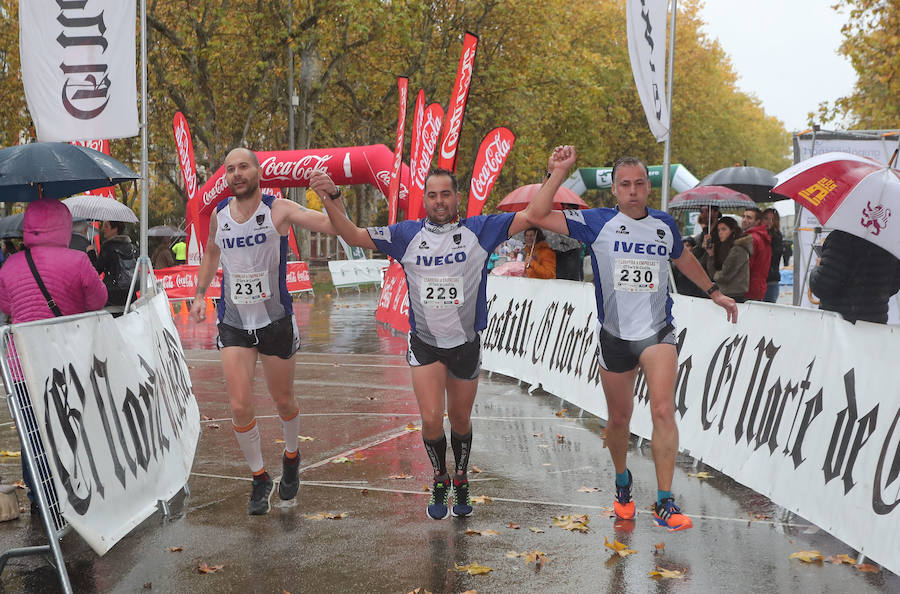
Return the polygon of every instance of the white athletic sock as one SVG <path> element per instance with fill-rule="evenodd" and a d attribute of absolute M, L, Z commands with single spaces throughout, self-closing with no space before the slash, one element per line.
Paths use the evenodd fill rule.
<path fill-rule="evenodd" d="M 260 436 L 256 419 L 254 418 L 252 422 L 246 426 L 240 427 L 233 423 L 233 429 L 240 448 L 253 474 L 258 474 L 264 469 L 264 465 L 261 451 Z"/>
<path fill-rule="evenodd" d="M 297 451 L 298 447 L 299 427 L 300 423 L 299 414 L 299 408 L 290 419 L 286 419 L 280 416 L 285 444 L 285 449 L 293 458 L 293 454 Z"/>

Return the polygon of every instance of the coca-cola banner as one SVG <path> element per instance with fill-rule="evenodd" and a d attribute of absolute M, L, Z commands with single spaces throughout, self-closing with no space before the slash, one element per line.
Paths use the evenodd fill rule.
<path fill-rule="evenodd" d="M 487 134 L 481 143 L 472 173 L 470 188 L 467 204 L 467 217 L 476 216 L 481 214 L 488 196 L 515 142 L 515 135 L 508 129 L 504 127 L 498 127 Z"/>
<path fill-rule="evenodd" d="M 80 140 L 72 141 L 70 144 L 82 146 L 96 150 L 110 156 L 109 140 L 103 139 L 95 139 L 93 140 Z M 84 191 L 83 194 L 87 195 L 102 196 L 115 199 L 115 189 L 111 186 Z"/>
<path fill-rule="evenodd" d="M 441 105 L 433 103 L 425 110 L 421 132 L 421 139 L 415 167 L 411 172 L 411 185 L 410 189 L 411 195 L 408 219 L 418 219 L 423 217 L 425 213 L 422 199 L 424 194 L 425 181 L 430 170 L 435 150 L 438 143 L 444 113 Z"/>
<path fill-rule="evenodd" d="M 458 146 L 470 87 L 472 78 L 478 40 L 476 35 L 466 31 L 456 79 L 448 108 L 444 120 L 443 131 L 438 158 L 438 167 L 455 172 L 456 170 Z"/>
<path fill-rule="evenodd" d="M 186 223 L 188 252 L 187 257 L 187 264 L 198 265 L 200 261 L 205 243 L 197 240 L 197 233 L 196 224 L 200 218 L 197 209 L 198 204 L 195 199 L 197 192 L 197 177 L 193 145 L 188 125 L 185 116 L 180 112 L 176 112 L 173 121 L 173 132 L 187 197 L 187 204 Z M 207 230 L 205 235 L 209 235 Z"/>
<path fill-rule="evenodd" d="M 410 329 L 409 314 L 408 288 L 405 275 L 401 265 L 395 261 L 388 268 L 385 274 L 381 293 L 375 316 L 377 321 L 389 326 L 397 332 L 408 333 Z"/>
<path fill-rule="evenodd" d="M 426 106 L 424 90 L 420 89 L 418 93 L 414 109 L 409 163 L 410 173 L 410 191 L 408 203 L 405 209 L 407 219 L 412 219 L 419 218 L 410 213 L 418 213 L 422 198 L 422 194 L 416 191 L 412 180 L 413 174 L 418 168 L 417 162 L 421 151 L 420 146 Z"/>
<path fill-rule="evenodd" d="M 398 95 L 399 99 L 398 118 L 394 156 L 394 161 L 390 179 L 389 190 L 387 197 L 388 201 L 388 205 L 389 225 L 396 224 L 399 199 L 400 181 L 400 174 L 402 162 L 403 144 L 405 132 L 405 123 L 408 94 L 408 77 L 398 77 Z"/>
<path fill-rule="evenodd" d="M 136 136 L 139 130 L 137 110 L 135 46 L 136 36 L 136 3 L 118 0 L 19 0 L 19 42 L 22 77 L 26 99 L 39 141 L 62 141 L 121 138 Z"/>
<path fill-rule="evenodd" d="M 196 292 L 198 270 L 200 266 L 186 265 L 158 269 L 154 271 L 156 277 L 162 284 L 167 296 L 171 300 L 193 299 Z M 312 287 L 308 267 L 306 262 L 287 262 L 287 271 L 286 280 L 289 293 L 312 291 Z M 206 298 L 221 298 L 222 270 L 219 268 L 206 293 Z"/>

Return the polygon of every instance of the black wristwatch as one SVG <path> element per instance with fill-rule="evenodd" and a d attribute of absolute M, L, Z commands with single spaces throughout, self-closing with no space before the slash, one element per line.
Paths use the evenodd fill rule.
<path fill-rule="evenodd" d="M 546 173 L 546 178 L 549 179 L 551 177 L 552 173 L 552 172 L 548 170 Z"/>
<path fill-rule="evenodd" d="M 342 194 L 341 189 L 337 186 L 336 191 L 336 192 L 332 194 L 328 194 L 328 196 L 331 200 L 335 200 L 340 198 Z"/>
<path fill-rule="evenodd" d="M 712 286 L 708 289 L 706 291 L 707 295 L 711 296 L 715 292 L 720 290 L 719 285 L 715 282 L 713 282 Z"/>

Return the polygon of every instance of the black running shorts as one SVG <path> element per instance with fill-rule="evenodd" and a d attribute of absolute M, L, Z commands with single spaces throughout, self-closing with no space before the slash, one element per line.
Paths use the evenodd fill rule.
<path fill-rule="evenodd" d="M 258 349 L 259 354 L 275 356 L 284 359 L 288 359 L 300 349 L 300 337 L 294 316 L 286 316 L 266 326 L 255 330 L 244 330 L 219 322 L 218 327 L 217 349 L 233 346 Z"/>
<path fill-rule="evenodd" d="M 628 341 L 614 336 L 601 327 L 599 335 L 599 364 L 607 371 L 621 373 L 633 370 L 638 365 L 640 355 L 647 347 L 659 344 L 676 344 L 675 333 L 675 328 L 671 324 L 667 325 L 654 336 L 638 341 Z"/>
<path fill-rule="evenodd" d="M 422 366 L 437 362 L 443 363 L 455 378 L 465 380 L 472 380 L 478 377 L 480 372 L 481 356 L 480 334 L 474 340 L 455 347 L 447 348 L 441 348 L 429 345 L 418 338 L 414 333 L 409 333 L 409 349 L 407 353 L 407 362 L 412 367 Z"/>

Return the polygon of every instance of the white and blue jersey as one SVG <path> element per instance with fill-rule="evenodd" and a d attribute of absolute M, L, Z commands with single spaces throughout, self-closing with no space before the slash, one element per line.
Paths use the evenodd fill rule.
<path fill-rule="evenodd" d="M 261 202 L 255 213 L 245 223 L 238 223 L 232 217 L 228 206 L 233 197 L 219 203 L 216 210 L 217 225 L 215 243 L 220 248 L 223 273 L 221 296 L 218 306 L 218 321 L 233 327 L 248 330 L 255 330 L 266 326 L 293 313 L 291 299 L 286 283 L 286 267 L 288 244 L 287 237 L 280 234 L 274 225 L 271 206 L 276 197 L 264 194 Z"/>
<path fill-rule="evenodd" d="M 584 210 L 568 210 L 564 212 L 570 236 L 590 245 L 599 323 L 607 332 L 621 339 L 632 341 L 643 340 L 656 334 L 668 324 L 673 324 L 672 301 L 669 292 L 668 260 L 680 258 L 683 250 L 681 235 L 673 218 L 665 212 L 648 208 L 648 215 L 640 219 L 633 219 L 615 209 L 600 208 Z"/>
<path fill-rule="evenodd" d="M 408 286 L 410 331 L 426 344 L 441 348 L 452 348 L 474 340 L 478 332 L 485 328 L 487 321 L 486 286 L 488 257 L 498 245 L 507 239 L 514 213 L 470 217 L 458 223 L 435 226 L 425 220 L 417 221 L 404 221 L 388 227 L 368 227 L 369 234 L 378 249 L 396 259 L 403 266 Z"/>

